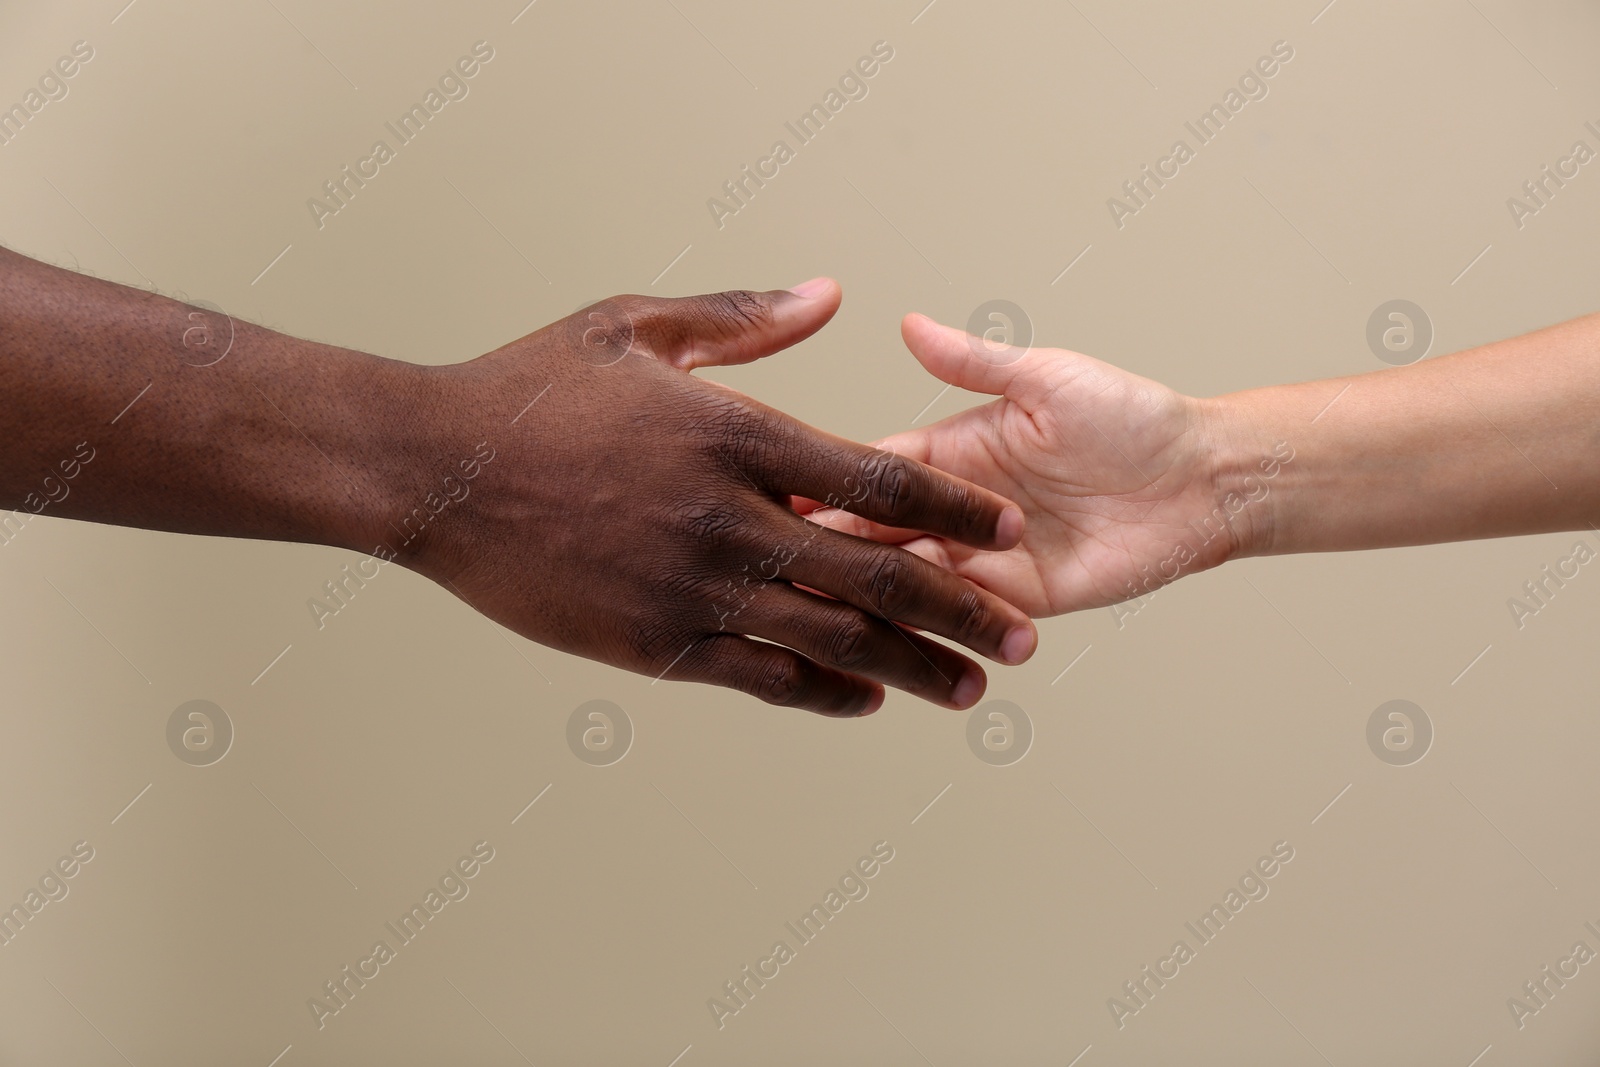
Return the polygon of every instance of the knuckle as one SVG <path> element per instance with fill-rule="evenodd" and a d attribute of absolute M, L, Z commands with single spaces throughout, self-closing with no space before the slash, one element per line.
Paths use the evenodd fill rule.
<path fill-rule="evenodd" d="M 673 618 L 657 613 L 645 613 L 630 619 L 621 637 L 627 654 L 637 663 L 650 670 L 664 670 L 683 653 L 688 641 L 681 626 Z"/>
<path fill-rule="evenodd" d="M 734 446 L 753 447 L 765 441 L 769 434 L 769 420 L 764 414 L 740 400 L 728 403 L 724 409 L 721 427 L 726 441 Z"/>
<path fill-rule="evenodd" d="M 874 475 L 874 488 L 878 502 L 887 522 L 892 525 L 898 525 L 907 518 L 913 503 L 911 488 L 912 474 L 905 461 L 896 458 L 880 465 Z"/>
<path fill-rule="evenodd" d="M 969 533 L 977 533 L 984 525 L 987 508 L 985 501 L 975 492 L 966 486 L 954 486 L 950 491 L 948 509 L 959 524 L 958 528 Z"/>
<path fill-rule="evenodd" d="M 610 316 L 635 322 L 644 325 L 652 324 L 660 319 L 663 313 L 663 301 L 658 298 L 635 294 L 621 294 L 604 299 L 588 310 L 598 310 Z"/>
<path fill-rule="evenodd" d="M 827 644 L 829 662 L 838 667 L 847 670 L 859 669 L 869 663 L 873 655 L 873 629 L 870 622 L 864 617 L 855 617 L 837 627 L 831 634 Z"/>
<path fill-rule="evenodd" d="M 804 695 L 806 679 L 804 667 L 795 659 L 785 657 L 774 661 L 763 668 L 757 679 L 754 694 L 766 702 L 778 706 L 792 706 L 799 702 Z"/>
<path fill-rule="evenodd" d="M 623 295 L 605 298 L 576 311 L 567 319 L 573 345 L 581 350 L 592 353 L 596 349 L 612 350 L 620 355 L 631 349 L 635 341 L 637 325 L 645 319 L 639 308 L 650 302 L 648 298 Z"/>
<path fill-rule="evenodd" d="M 740 330 L 755 326 L 763 326 L 771 322 L 772 312 L 767 300 L 760 294 L 746 290 L 731 290 L 700 297 L 696 304 L 696 312 L 702 323 L 716 334 Z"/>
<path fill-rule="evenodd" d="M 636 321 L 641 318 L 636 305 L 647 298 L 621 295 L 604 298 L 580 309 L 572 316 L 583 330 L 590 330 L 598 323 L 628 323 Z"/>
<path fill-rule="evenodd" d="M 670 300 L 640 296 L 613 297 L 608 303 L 613 314 L 624 316 L 634 323 L 638 332 L 663 351 L 674 351 L 691 346 L 697 341 L 723 339 L 771 323 L 772 311 L 762 294 L 742 290 Z"/>
<path fill-rule="evenodd" d="M 916 693 L 945 693 L 950 691 L 954 682 L 930 662 L 924 660 L 917 666 L 905 686 L 908 691 Z"/>
<path fill-rule="evenodd" d="M 655 348 L 671 342 L 674 334 L 673 316 L 668 302 L 660 298 L 634 294 L 623 294 L 607 298 L 584 310 L 579 316 L 586 329 L 593 329 L 597 324 L 607 327 L 618 335 L 625 334 L 629 345 L 639 341 L 645 348 Z"/>
<path fill-rule="evenodd" d="M 907 585 L 909 581 L 905 556 L 898 550 L 891 550 L 874 557 L 868 582 L 867 595 L 875 608 L 889 618 L 896 618 L 909 602 Z"/>
<path fill-rule="evenodd" d="M 975 645 L 989 630 L 994 620 L 994 613 L 988 600 L 975 588 L 969 585 L 957 598 L 953 606 L 954 617 L 956 621 L 954 636 L 958 641 L 969 646 Z"/>
<path fill-rule="evenodd" d="M 771 418 L 736 395 L 712 397 L 698 419 L 707 447 L 724 453 L 742 466 L 748 466 L 774 447 L 774 438 Z"/>
<path fill-rule="evenodd" d="M 688 502 L 675 507 L 668 522 L 669 529 L 681 539 L 689 542 L 699 549 L 712 553 L 724 552 L 742 544 L 746 521 L 745 514 L 724 502 Z"/>

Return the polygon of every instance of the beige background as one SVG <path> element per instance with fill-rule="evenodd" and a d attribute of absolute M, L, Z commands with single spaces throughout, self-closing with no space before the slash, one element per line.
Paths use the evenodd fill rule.
<path fill-rule="evenodd" d="M 1600 576 L 1587 569 L 1519 632 L 1506 601 L 1574 544 L 1576 534 L 1354 555 L 1247 561 L 1164 590 L 1121 630 L 1108 610 L 1047 621 L 1033 662 L 993 673 L 990 696 L 1023 706 L 1037 734 L 1025 759 L 993 768 L 968 751 L 965 719 L 894 695 L 874 719 L 841 723 L 771 710 L 727 691 L 651 682 L 510 637 L 419 576 L 388 570 L 319 633 L 305 603 L 353 557 L 334 550 L 128 531 L 45 518 L 0 550 L 4 677 L 0 900 L 11 903 L 80 838 L 96 857 L 0 956 L 0 1062 L 99 1064 L 775 1064 L 1578 1064 L 1600 1051 L 1600 967 L 1588 967 L 1519 1032 L 1505 1002 L 1600 920 L 1595 703 Z M 1397 296 L 1423 305 L 1440 354 L 1595 310 L 1600 164 L 1590 165 L 1519 231 L 1504 201 L 1600 122 L 1599 13 L 1581 2 L 1114 4 L 677 0 L 347 4 L 101 0 L 6 6 L 0 20 L 0 99 L 9 104 L 79 38 L 96 56 L 0 155 L 0 241 L 32 255 L 201 300 L 290 332 L 426 363 L 463 360 L 615 291 L 686 293 L 838 276 L 848 295 L 836 325 L 796 351 L 720 377 L 825 428 L 864 439 L 906 428 L 939 390 L 899 345 L 897 318 L 915 308 L 959 324 L 992 297 L 1025 307 L 1041 344 L 1075 347 L 1198 394 L 1380 367 L 1363 337 L 1370 312 Z M 1295 49 L 1269 90 L 1120 231 L 1104 203 L 1280 39 Z M 304 204 L 480 38 L 496 56 L 420 137 L 319 232 Z M 881 38 L 896 54 L 857 100 L 720 231 L 704 203 Z M 497 858 L 320 1032 L 305 1003 L 480 838 Z M 720 1031 L 705 1005 L 879 839 L 896 851 L 870 888 Z M 1106 1004 L 1280 839 L 1296 851 L 1270 888 L 1119 1032 Z M 599 697 L 625 708 L 637 737 L 621 763 L 587 767 L 564 741 L 572 709 Z M 221 704 L 237 733 L 222 762 L 188 767 L 166 747 L 168 715 L 195 697 Z M 1437 735 L 1421 763 L 1386 766 L 1365 743 L 1368 715 L 1395 697 L 1422 705 Z M 972 402 L 952 391 L 922 421 Z"/>

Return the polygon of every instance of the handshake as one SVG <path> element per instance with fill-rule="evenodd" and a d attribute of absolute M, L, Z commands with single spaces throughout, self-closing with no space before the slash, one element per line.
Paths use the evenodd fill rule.
<path fill-rule="evenodd" d="M 1600 457 L 1591 445 L 1600 385 L 1600 315 L 1463 353 L 1346 378 L 1197 399 L 1070 350 L 1009 348 L 910 314 L 901 325 L 909 352 L 937 379 L 995 400 L 868 446 L 833 437 L 691 371 L 767 358 L 821 330 L 840 306 L 839 285 L 823 278 L 783 291 L 607 299 L 467 363 L 428 368 L 304 341 L 241 322 L 195 333 L 207 311 L 0 252 L 0 390 L 15 428 L 0 448 L 0 543 L 10 543 L 39 479 L 96 424 L 95 462 L 51 514 L 155 529 L 331 544 L 400 561 L 525 638 L 653 677 L 730 686 L 765 701 L 837 717 L 871 714 L 891 686 L 947 708 L 971 708 L 987 687 L 984 668 L 937 637 L 1004 665 L 1026 662 L 1039 642 L 1033 618 L 1136 600 L 1179 578 L 1251 554 L 1364 548 L 1584 528 L 1600 513 Z"/>
<path fill-rule="evenodd" d="M 1226 518 L 1181 569 L 1201 570 L 1254 547 L 1262 478 L 1241 470 L 1237 494 L 1214 462 L 1224 430 L 1203 404 L 1071 352 L 1010 348 L 910 315 L 902 326 L 907 346 L 931 373 L 950 384 L 1001 398 L 936 425 L 866 446 L 835 438 L 690 371 L 768 357 L 822 329 L 839 307 L 842 292 L 833 280 L 818 279 L 786 291 L 724 293 L 679 299 L 617 296 L 466 364 L 412 369 L 414 404 L 399 417 L 414 455 L 382 477 L 392 501 L 361 544 L 437 580 L 481 612 L 535 641 L 658 678 L 732 686 L 764 701 L 833 716 L 870 715 L 891 686 L 947 708 L 969 709 L 986 690 L 985 669 L 935 636 L 1002 664 L 1021 664 L 1036 650 L 1037 632 L 1030 618 L 1111 603 L 1134 594 L 1189 520 Z M 448 457 L 487 440 L 498 456 L 469 496 L 404 542 L 392 536 L 431 475 L 418 446 Z"/>

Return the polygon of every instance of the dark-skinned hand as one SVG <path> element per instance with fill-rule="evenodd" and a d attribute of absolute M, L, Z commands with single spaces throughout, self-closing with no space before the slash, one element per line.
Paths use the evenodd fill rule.
<path fill-rule="evenodd" d="M 795 514 L 790 498 L 823 502 L 879 524 L 921 531 L 979 549 L 1008 549 L 1022 538 L 1022 512 L 995 494 L 916 462 L 825 434 L 724 386 L 692 375 L 694 368 L 753 361 L 799 342 L 826 324 L 839 305 L 839 286 L 826 278 L 791 291 L 731 292 L 679 299 L 626 296 L 605 300 L 470 362 L 427 371 L 414 414 L 439 460 L 489 454 L 463 498 L 450 504 L 399 550 L 400 561 L 453 590 L 476 609 L 531 640 L 657 678 L 730 686 L 767 702 L 837 716 L 865 715 L 880 707 L 887 684 L 948 708 L 972 707 L 987 684 L 978 663 L 922 633 L 951 639 L 988 658 L 1016 664 L 1032 654 L 1037 635 L 1027 615 L 979 587 L 900 549 L 823 528 Z M 389 541 L 414 503 L 399 491 L 388 498 L 395 515 L 374 534 Z M 418 479 L 413 497 L 434 487 Z"/>

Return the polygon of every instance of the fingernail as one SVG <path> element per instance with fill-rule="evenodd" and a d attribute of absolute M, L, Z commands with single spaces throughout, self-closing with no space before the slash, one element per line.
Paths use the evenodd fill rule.
<path fill-rule="evenodd" d="M 1020 542 L 1025 524 L 1024 516 L 1021 509 L 1015 506 L 1008 506 L 1002 512 L 997 523 L 996 538 L 999 544 L 1010 547 Z"/>
<path fill-rule="evenodd" d="M 804 299 L 812 299 L 824 293 L 829 287 L 829 279 L 825 277 L 818 277 L 802 283 L 789 289 L 788 291 Z"/>
<path fill-rule="evenodd" d="M 1033 652 L 1037 638 L 1032 628 L 1025 626 L 1018 626 L 1009 631 L 1003 640 L 1000 649 L 1000 656 L 1003 662 L 1014 665 L 1024 662 Z"/>
<path fill-rule="evenodd" d="M 984 675 L 980 671 L 970 670 L 965 673 L 956 685 L 951 698 L 958 710 L 965 710 L 973 705 L 983 693 L 986 682 Z"/>
<path fill-rule="evenodd" d="M 876 693 L 869 701 L 866 707 L 858 713 L 858 717 L 863 717 L 874 713 L 882 707 L 886 697 L 886 692 L 880 689 Z"/>

